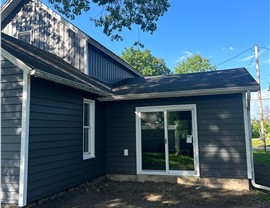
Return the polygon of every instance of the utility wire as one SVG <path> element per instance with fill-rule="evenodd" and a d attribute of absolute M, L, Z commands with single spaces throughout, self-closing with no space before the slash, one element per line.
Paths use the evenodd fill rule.
<path fill-rule="evenodd" d="M 252 50 L 252 48 L 249 48 L 244 51 L 238 54 L 231 58 L 216 65 L 217 66 L 221 65 L 229 61 L 230 61 L 235 58 L 250 50 Z"/>
<path fill-rule="evenodd" d="M 269 48 L 265 47 L 259 47 L 267 50 L 270 50 Z"/>
<path fill-rule="evenodd" d="M 251 65 L 254 59 L 255 55 L 254 54 L 247 68 L 248 70 Z"/>

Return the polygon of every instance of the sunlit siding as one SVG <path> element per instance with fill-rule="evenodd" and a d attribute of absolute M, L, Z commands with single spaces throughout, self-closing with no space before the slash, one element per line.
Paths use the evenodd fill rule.
<path fill-rule="evenodd" d="M 14 37 L 18 37 L 19 32 L 27 31 L 31 31 L 31 44 L 37 47 L 49 52 L 57 55 L 83 72 L 85 71 L 85 52 L 86 40 L 77 33 L 67 27 L 61 20 L 59 16 L 46 6 L 38 1 L 34 0 L 30 0 L 29 2 L 25 4 L 19 9 L 15 9 L 13 12 L 2 25 L 2 32 Z M 21 5 L 17 6 L 20 7 Z"/>

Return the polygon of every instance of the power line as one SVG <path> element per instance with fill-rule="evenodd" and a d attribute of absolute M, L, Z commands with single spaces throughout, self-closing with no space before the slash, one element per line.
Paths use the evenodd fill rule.
<path fill-rule="evenodd" d="M 254 54 L 247 68 L 248 70 L 251 65 L 254 59 L 255 55 Z"/>
<path fill-rule="evenodd" d="M 269 48 L 265 47 L 259 47 L 267 50 L 270 50 Z"/>
<path fill-rule="evenodd" d="M 244 51 L 236 55 L 231 58 L 216 65 L 217 66 L 221 65 L 237 57 L 250 50 L 252 50 L 252 48 L 249 48 Z"/>

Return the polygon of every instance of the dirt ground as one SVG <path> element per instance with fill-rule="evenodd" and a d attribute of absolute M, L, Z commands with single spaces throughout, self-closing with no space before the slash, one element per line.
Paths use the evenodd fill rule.
<path fill-rule="evenodd" d="M 162 207 L 181 207 L 190 208 L 205 207 L 210 208 L 215 207 L 230 208 L 234 207 L 241 208 L 251 207 L 270 208 L 270 195 L 255 191 L 241 191 L 241 192 L 192 186 L 187 186 L 165 183 L 152 183 L 150 182 L 144 183 L 122 182 L 100 181 L 95 183 L 86 183 L 78 187 L 66 192 L 61 196 L 46 201 L 35 205 L 31 205 L 32 208 L 103 208 L 107 207 L 128 208 L 148 208 L 153 207 L 157 208 Z"/>

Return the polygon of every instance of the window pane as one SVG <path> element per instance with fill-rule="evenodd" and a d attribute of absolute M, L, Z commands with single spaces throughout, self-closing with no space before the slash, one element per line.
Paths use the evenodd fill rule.
<path fill-rule="evenodd" d="M 19 39 L 25 42 L 30 43 L 30 34 L 19 34 Z"/>
<path fill-rule="evenodd" d="M 89 152 L 89 128 L 84 128 L 84 152 Z"/>
<path fill-rule="evenodd" d="M 86 103 L 84 103 L 84 126 L 89 126 L 90 124 L 90 105 Z"/>

